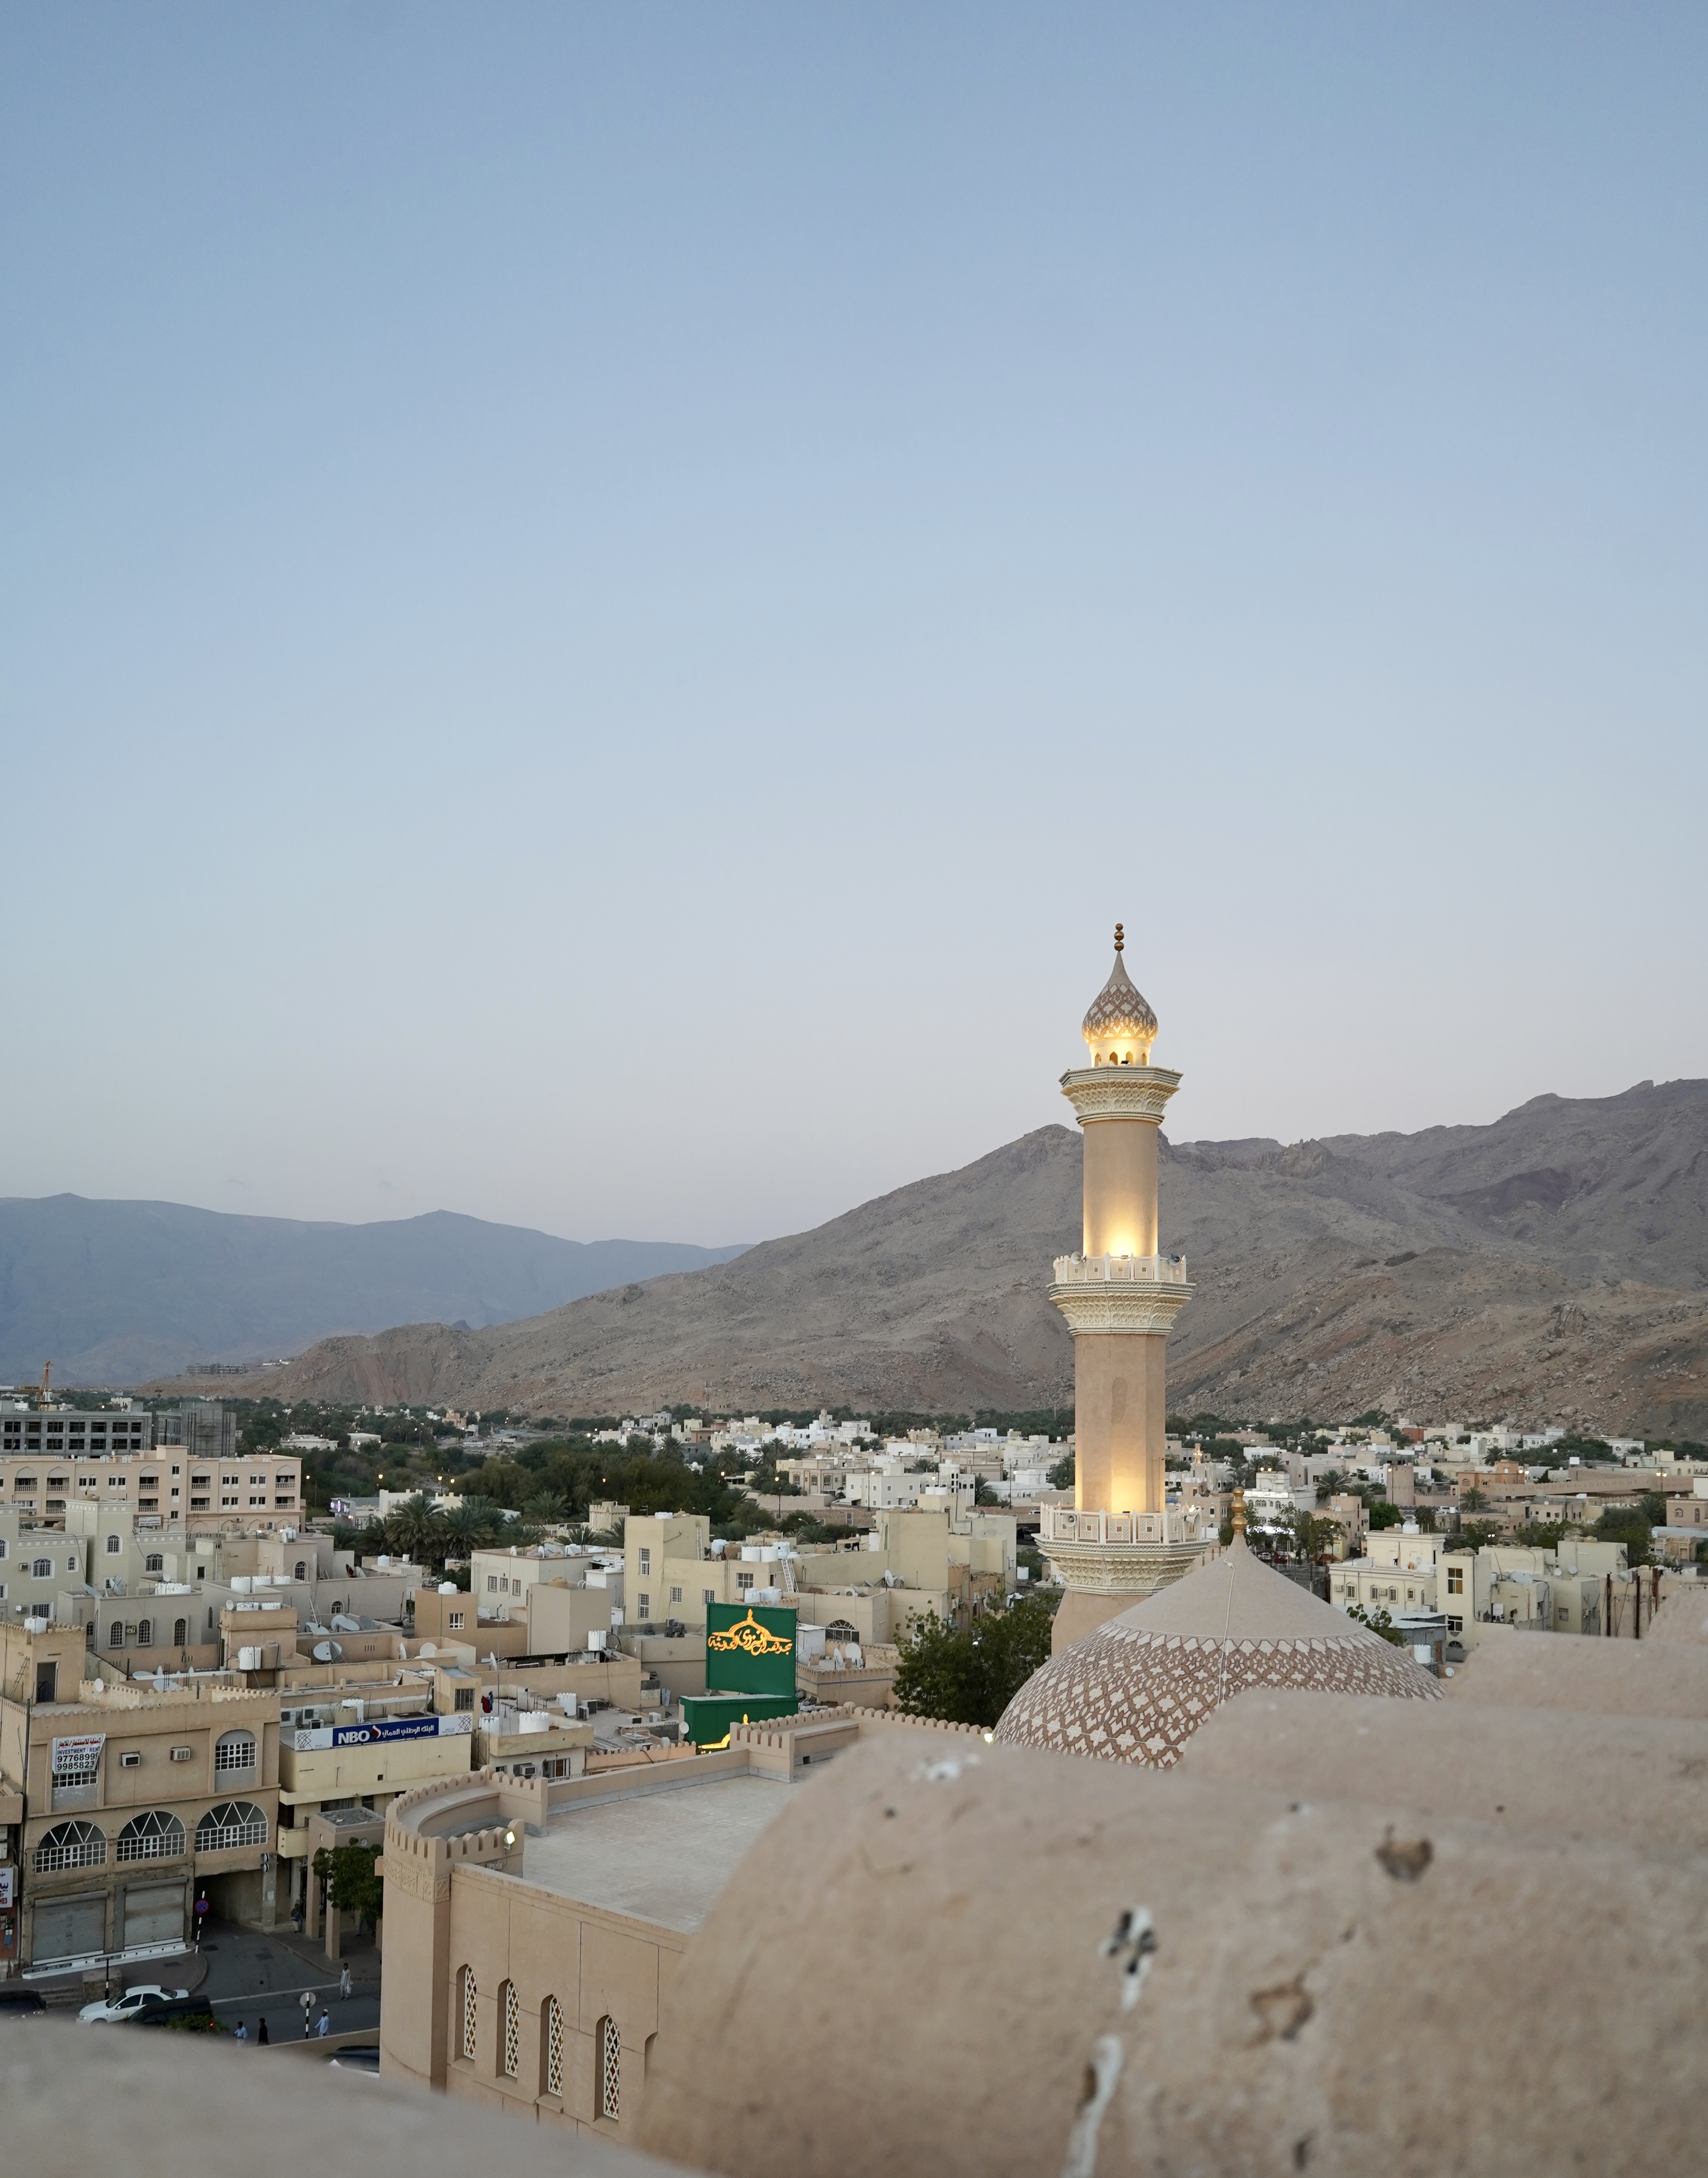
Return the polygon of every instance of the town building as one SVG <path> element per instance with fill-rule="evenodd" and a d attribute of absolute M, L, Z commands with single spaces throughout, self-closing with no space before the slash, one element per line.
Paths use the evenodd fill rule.
<path fill-rule="evenodd" d="M 221 1914 L 267 1924 L 273 1919 L 278 1798 L 277 1697 L 200 1678 L 163 1689 L 113 1683 L 92 1673 L 82 1628 L 32 1622 L 0 1628 L 0 1779 L 19 1803 L 11 1906 L 0 1913 L 0 1961 L 9 1973 L 31 1976 L 167 1955 L 185 1948 L 196 1898 L 205 1895 Z"/>
<path fill-rule="evenodd" d="M 183 1447 L 158 1444 L 151 1449 L 99 1453 L 89 1449 L 0 1452 L 0 1505 L 33 1524 L 62 1524 L 71 1505 L 125 1504 L 140 1519 L 211 1534 L 294 1525 L 302 1519 L 300 1461 L 282 1454 L 241 1454 L 223 1461 L 201 1460 Z"/>

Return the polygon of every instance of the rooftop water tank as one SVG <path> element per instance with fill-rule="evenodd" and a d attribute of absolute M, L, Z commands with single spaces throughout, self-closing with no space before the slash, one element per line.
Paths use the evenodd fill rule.
<path fill-rule="evenodd" d="M 261 1667 L 261 1649 L 258 1646 L 240 1646 L 237 1654 L 238 1669 L 245 1672 L 259 1671 Z"/>

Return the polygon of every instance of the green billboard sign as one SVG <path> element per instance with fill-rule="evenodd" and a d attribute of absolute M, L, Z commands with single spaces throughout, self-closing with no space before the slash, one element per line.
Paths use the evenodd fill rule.
<path fill-rule="evenodd" d="M 792 1607 L 708 1605 L 706 1683 L 708 1693 L 722 1692 L 796 1696 L 797 1611 Z"/>

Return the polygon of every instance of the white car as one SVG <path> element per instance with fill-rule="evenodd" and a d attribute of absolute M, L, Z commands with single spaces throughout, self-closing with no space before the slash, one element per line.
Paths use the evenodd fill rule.
<path fill-rule="evenodd" d="M 134 1985 L 115 1999 L 98 2000 L 81 2008 L 77 2017 L 83 2023 L 112 2023 L 132 2020 L 140 2012 L 155 2004 L 187 1998 L 189 1993 L 187 1989 L 168 1989 L 156 1984 Z"/>

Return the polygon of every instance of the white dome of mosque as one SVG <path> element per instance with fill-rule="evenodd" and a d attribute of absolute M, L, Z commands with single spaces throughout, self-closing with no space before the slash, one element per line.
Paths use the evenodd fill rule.
<path fill-rule="evenodd" d="M 1442 1698 L 1438 1682 L 1408 1653 L 1281 1576 L 1250 1551 L 1239 1531 L 1229 1550 L 1110 1620 L 1040 1666 L 1010 1703 L 995 1730 L 1003 1743 L 1161 1768 L 1173 1766 L 1185 1743 L 1223 1702 L 1254 1686 L 1430 1700 Z"/>
<path fill-rule="evenodd" d="M 1124 927 L 1118 922 L 1114 934 L 1115 958 L 1109 979 L 1084 1017 L 1082 1033 L 1097 1064 L 1121 1063 L 1147 1064 L 1159 1026 L 1156 1016 L 1128 975 L 1123 960 Z"/>

